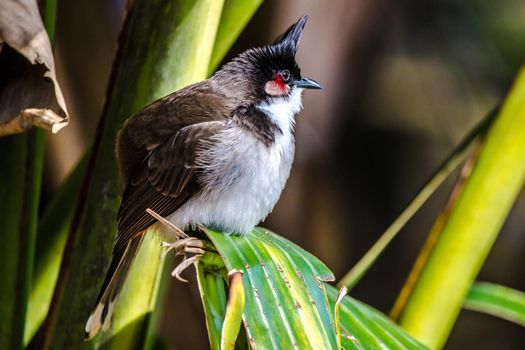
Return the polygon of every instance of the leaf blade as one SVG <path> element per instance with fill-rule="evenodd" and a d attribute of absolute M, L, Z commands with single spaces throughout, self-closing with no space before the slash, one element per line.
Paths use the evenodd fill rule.
<path fill-rule="evenodd" d="M 381 313 L 369 306 L 349 296 L 345 296 L 339 304 L 340 324 L 341 326 L 343 349 L 426 349 L 426 347 L 412 338 L 398 325 L 394 323 Z M 339 290 L 330 285 L 326 284 L 326 289 L 329 302 L 331 307 L 335 308 L 335 304 L 339 294 Z"/>
<path fill-rule="evenodd" d="M 478 282 L 473 284 L 464 302 L 464 309 L 481 312 L 510 321 L 525 327 L 525 293 L 502 285 L 485 282 Z"/>
<path fill-rule="evenodd" d="M 245 302 L 245 298 L 243 280 L 243 272 L 234 270 L 228 274 L 229 284 L 228 300 L 221 335 L 221 350 L 234 350 L 237 337 L 239 333 L 242 321 L 242 317 L 244 310 Z"/>
<path fill-rule="evenodd" d="M 226 305 L 227 301 L 226 292 L 226 284 L 223 275 L 220 271 L 224 266 L 221 259 L 217 259 L 217 254 L 208 252 L 196 263 L 196 268 L 199 290 L 204 309 L 210 347 L 213 350 L 220 350 L 221 338 L 223 321 L 226 314 Z M 220 260 L 220 265 L 214 262 Z"/>
<path fill-rule="evenodd" d="M 114 153 L 116 135 L 124 120 L 155 99 L 181 88 L 206 76 L 223 2 L 212 0 L 163 0 L 145 1 L 132 1 L 120 40 L 120 44 L 110 82 L 109 91 L 93 149 L 88 172 L 81 191 L 84 200 L 77 206 L 66 245 L 66 250 L 52 304 L 38 343 L 43 348 L 69 349 L 73 348 L 84 349 L 97 347 L 98 339 L 88 342 L 83 341 L 84 326 L 101 284 L 112 248 L 116 227 L 115 218 L 118 210 L 121 185 Z M 132 344 L 137 348 L 147 346 L 147 337 L 142 337 L 142 332 L 148 333 L 153 302 L 145 301 L 140 320 L 136 318 L 136 309 L 122 305 L 116 306 L 124 324 L 134 325 L 132 335 L 141 340 Z M 129 275 L 128 283 L 141 278 L 139 269 L 135 263 Z M 160 245 L 150 244 L 149 255 L 153 260 L 161 254 Z M 137 295 L 137 300 L 154 297 L 156 292 Z M 148 279 L 151 290 L 157 289 L 158 284 L 154 278 Z M 124 321 L 126 311 L 130 311 L 128 320 Z M 111 348 L 111 342 L 105 342 L 104 347 Z"/>
<path fill-rule="evenodd" d="M 226 266 L 229 270 L 238 269 L 243 271 L 246 294 L 246 304 L 244 316 L 244 324 L 250 345 L 260 348 L 335 348 L 337 344 L 332 318 L 324 291 L 324 286 L 321 282 L 321 278 L 333 278 L 327 267 L 311 255 L 288 241 L 268 231 L 261 229 L 256 229 L 244 237 L 224 235 L 207 229 L 208 235 L 223 258 Z M 283 250 L 283 245 L 289 248 Z"/>
<path fill-rule="evenodd" d="M 261 4 L 263 0 L 225 0 L 222 13 L 212 54 L 208 71 L 209 76 L 213 73 L 244 28 Z"/>
<path fill-rule="evenodd" d="M 514 202 L 525 181 L 525 67 L 522 67 L 508 95 L 484 138 L 478 157 L 467 180 L 453 207 L 412 292 L 400 319 L 400 323 L 414 336 L 429 346 L 438 349 L 443 347 L 463 305 L 464 299 L 487 257 Z"/>

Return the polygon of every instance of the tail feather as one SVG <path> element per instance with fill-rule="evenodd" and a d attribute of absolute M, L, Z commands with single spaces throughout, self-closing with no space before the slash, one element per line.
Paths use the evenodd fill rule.
<path fill-rule="evenodd" d="M 85 339 L 88 340 L 94 337 L 101 330 L 105 331 L 109 328 L 114 308 L 114 303 L 121 291 L 138 250 L 142 242 L 143 235 L 138 235 L 129 241 L 125 249 L 113 253 L 110 265 L 93 311 L 90 316 L 86 324 L 85 331 Z"/>

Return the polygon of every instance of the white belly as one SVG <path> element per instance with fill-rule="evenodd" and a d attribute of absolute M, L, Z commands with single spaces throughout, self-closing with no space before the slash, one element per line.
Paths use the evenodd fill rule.
<path fill-rule="evenodd" d="M 275 142 L 268 147 L 261 142 L 250 132 L 232 124 L 228 130 L 217 135 L 216 142 L 200 154 L 200 163 L 207 171 L 201 175 L 202 183 L 210 184 L 201 195 L 193 197 L 168 218 L 172 223 L 183 230 L 197 224 L 201 224 L 228 233 L 246 234 L 269 214 L 277 202 L 289 176 L 294 154 L 294 137 L 295 115 L 301 110 L 301 89 L 294 89 L 288 98 L 262 104 L 257 106 L 268 115 L 281 131 L 276 133 Z"/>
<path fill-rule="evenodd" d="M 269 214 L 277 202 L 288 178 L 293 160 L 294 150 L 294 140 L 290 129 L 278 134 L 274 143 L 268 147 L 258 140 L 251 133 L 236 126 L 232 126 L 228 131 L 216 136 L 221 141 L 205 154 L 214 166 L 207 166 L 207 172 L 201 175 L 202 182 L 210 184 L 201 195 L 192 198 L 178 210 L 169 217 L 170 221 L 178 227 L 184 230 L 196 224 L 200 224 L 229 233 L 246 234 Z"/>

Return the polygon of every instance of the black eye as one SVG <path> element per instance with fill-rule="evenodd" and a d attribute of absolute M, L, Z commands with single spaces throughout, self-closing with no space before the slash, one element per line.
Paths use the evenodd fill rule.
<path fill-rule="evenodd" d="M 291 75 L 289 71 L 288 70 L 284 70 L 280 72 L 280 74 L 282 78 L 285 82 L 288 82 L 290 78 Z"/>

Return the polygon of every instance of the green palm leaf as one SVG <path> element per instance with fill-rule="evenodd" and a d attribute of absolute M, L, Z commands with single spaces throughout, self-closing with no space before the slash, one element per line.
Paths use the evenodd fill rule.
<path fill-rule="evenodd" d="M 261 229 L 256 229 L 245 237 L 227 235 L 209 230 L 207 233 L 221 255 L 228 270 L 242 270 L 246 297 L 245 311 L 243 319 L 248 341 L 257 348 L 275 348 L 328 349 L 336 347 L 336 339 L 331 314 L 322 282 L 334 279 L 333 274 L 326 266 L 310 254 L 288 241 L 268 231 Z"/>
<path fill-rule="evenodd" d="M 198 278 L 205 311 L 211 347 L 219 350 L 224 316 L 226 312 L 226 275 L 228 271 L 239 270 L 243 272 L 243 281 L 246 300 L 243 315 L 243 321 L 246 339 L 236 341 L 238 346 L 249 344 L 251 348 L 262 349 L 282 348 L 287 349 L 337 349 L 337 343 L 334 318 L 335 303 L 338 290 L 325 282 L 334 280 L 332 272 L 320 261 L 312 255 L 291 242 L 273 233 L 258 227 L 245 237 L 227 235 L 209 230 L 206 233 L 219 253 L 207 252 L 197 265 Z M 342 337 L 341 344 L 344 349 L 373 349 L 377 348 L 400 349 L 426 349 L 407 335 L 403 330 L 377 311 L 349 297 L 345 297 L 339 305 L 340 323 Z"/>
<path fill-rule="evenodd" d="M 426 349 L 426 347 L 419 343 L 408 335 L 402 328 L 393 322 L 386 316 L 373 308 L 353 298 L 345 296 L 339 305 L 340 311 L 341 342 L 344 349 Z M 338 294 L 338 290 L 332 286 L 326 285 L 326 290 L 331 309 L 335 309 L 335 304 Z"/>
<path fill-rule="evenodd" d="M 464 302 L 464 308 L 470 310 L 481 312 L 505 319 L 525 327 L 525 293 L 502 285 L 484 282 L 478 282 L 473 284 Z"/>

